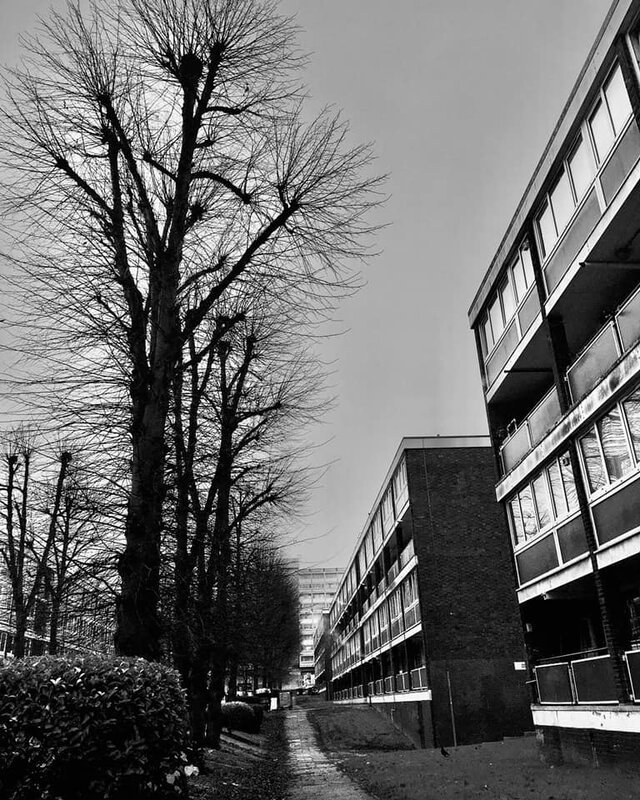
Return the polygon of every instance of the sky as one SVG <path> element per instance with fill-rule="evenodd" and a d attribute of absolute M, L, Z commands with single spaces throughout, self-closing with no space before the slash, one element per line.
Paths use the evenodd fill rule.
<path fill-rule="evenodd" d="M 363 268 L 364 287 L 341 306 L 337 317 L 345 335 L 321 342 L 321 357 L 332 365 L 331 390 L 337 401 L 320 428 L 309 433 L 311 440 L 324 443 L 312 455 L 315 466 L 327 465 L 299 519 L 293 522 L 293 553 L 306 565 L 344 566 L 350 556 L 402 436 L 487 434 L 478 363 L 466 313 L 512 216 L 609 7 L 610 0 L 296 0 L 281 0 L 281 10 L 298 18 L 301 48 L 311 55 L 305 77 L 312 106 L 336 105 L 350 122 L 354 141 L 373 141 L 379 173 L 387 173 L 389 198 L 381 218 L 389 224 L 379 233 L 376 246 L 381 253 Z M 18 37 L 52 6 L 64 8 L 64 0 L 0 0 L 0 61 L 11 65 L 19 55 Z"/>

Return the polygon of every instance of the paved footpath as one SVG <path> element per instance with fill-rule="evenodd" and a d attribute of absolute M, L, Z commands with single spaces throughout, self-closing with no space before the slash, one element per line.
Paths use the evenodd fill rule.
<path fill-rule="evenodd" d="M 307 712 L 302 709 L 288 710 L 285 720 L 285 728 L 289 746 L 292 777 L 288 800 L 371 800 L 371 797 L 334 766 L 319 748 L 315 733 L 307 718 Z"/>

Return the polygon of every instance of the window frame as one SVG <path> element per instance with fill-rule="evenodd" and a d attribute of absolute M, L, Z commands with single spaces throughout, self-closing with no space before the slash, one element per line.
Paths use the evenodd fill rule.
<path fill-rule="evenodd" d="M 534 224 L 535 236 L 543 265 L 549 259 L 572 222 L 575 216 L 588 194 L 591 187 L 614 149 L 616 144 L 624 134 L 633 116 L 632 108 L 620 63 L 615 61 L 600 85 L 592 102 L 581 120 L 577 134 L 566 151 L 534 215 Z M 575 207 L 561 231 L 558 227 L 556 214 L 551 201 L 551 195 L 561 179 L 564 173 L 569 182 Z M 631 111 L 617 130 L 606 92 L 619 70 L 622 82 Z M 570 164 L 570 160 L 578 150 L 582 142 L 587 146 L 587 157 L 593 172 L 591 180 L 580 197 L 578 194 Z M 605 108 L 606 115 L 613 137 L 606 151 L 600 155 L 592 127 L 592 120 L 601 105 Z M 540 221 L 547 207 L 550 209 L 556 233 L 556 239 L 547 250 L 542 233 Z"/>

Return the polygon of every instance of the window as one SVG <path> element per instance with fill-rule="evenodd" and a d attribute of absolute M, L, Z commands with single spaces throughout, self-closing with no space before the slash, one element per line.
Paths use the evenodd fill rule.
<path fill-rule="evenodd" d="M 519 494 L 523 525 L 525 538 L 537 535 L 537 525 L 530 486 L 526 486 Z"/>
<path fill-rule="evenodd" d="M 620 67 L 618 65 L 612 74 L 604 89 L 604 93 L 608 109 L 612 120 L 615 133 L 618 136 L 631 114 L 632 110 L 631 106 Z"/>
<path fill-rule="evenodd" d="M 532 483 L 527 485 L 517 494 L 508 501 L 514 545 L 517 546 L 536 536 L 557 521 L 578 508 L 573 475 L 568 456 L 564 454 L 552 462 L 533 478 Z"/>
<path fill-rule="evenodd" d="M 407 481 L 406 463 L 404 457 L 399 464 L 394 474 L 393 481 L 393 485 L 394 495 L 396 499 L 396 504 L 399 506 L 403 505 L 407 497 L 408 488 Z"/>
<path fill-rule="evenodd" d="M 590 492 L 596 492 L 606 484 L 606 480 L 603 462 L 598 439 L 595 429 L 593 429 L 580 439 L 580 445 L 588 477 Z"/>
<path fill-rule="evenodd" d="M 550 203 L 547 203 L 537 218 L 537 224 L 541 242 L 542 257 L 545 258 L 551 251 L 557 239 L 557 233 Z"/>
<path fill-rule="evenodd" d="M 509 267 L 480 324 L 479 329 L 482 349 L 485 357 L 490 353 L 515 314 L 518 306 L 524 299 L 534 280 L 533 268 L 528 243 L 524 241 L 514 261 Z"/>
<path fill-rule="evenodd" d="M 530 250 L 528 243 L 525 243 L 521 248 L 515 262 L 512 266 L 512 272 L 515 292 L 517 303 L 523 300 L 534 280 L 534 276 Z"/>
<path fill-rule="evenodd" d="M 615 408 L 598 422 L 597 426 L 608 475 L 610 481 L 614 481 L 624 476 L 631 468 L 632 464 L 630 455 L 619 409 Z"/>
<path fill-rule="evenodd" d="M 568 512 L 568 507 L 564 489 L 560 467 L 558 462 L 554 462 L 548 469 L 551 490 L 556 516 L 560 517 Z"/>
<path fill-rule="evenodd" d="M 622 403 L 628 425 L 634 452 L 637 460 L 640 460 L 640 390 L 636 390 L 633 394 Z"/>
<path fill-rule="evenodd" d="M 553 516 L 550 498 L 545 473 L 541 473 L 533 482 L 533 490 L 538 517 L 538 521 L 540 529 L 544 529 L 551 523 Z"/>
<path fill-rule="evenodd" d="M 589 120 L 589 125 L 593 139 L 597 158 L 600 163 L 607 154 L 615 139 L 613 127 L 605 103 L 601 101 L 598 103 Z"/>
<path fill-rule="evenodd" d="M 503 317 L 505 321 L 509 321 L 515 313 L 516 307 L 516 303 L 511 283 L 508 276 L 507 276 L 500 288 L 499 293 L 502 305 L 503 313 Z"/>
<path fill-rule="evenodd" d="M 592 135 L 598 161 L 602 162 L 611 148 L 616 138 L 621 132 L 631 113 L 631 107 L 621 70 L 618 65 L 605 85 L 600 98 L 589 119 L 589 126 Z"/>
<path fill-rule="evenodd" d="M 594 176 L 594 170 L 589 150 L 584 140 L 581 136 L 568 159 L 568 164 L 577 200 L 579 202 L 586 192 Z"/>
<path fill-rule="evenodd" d="M 569 455 L 567 454 L 560 457 L 559 461 L 565 494 L 567 501 L 569 513 L 579 508 L 575 484 L 575 480 L 570 461 Z"/>
<path fill-rule="evenodd" d="M 488 315 L 492 330 L 493 342 L 497 342 L 504 328 L 504 322 L 501 304 L 499 296 L 496 296 L 489 308 Z"/>
<path fill-rule="evenodd" d="M 590 492 L 595 493 L 609 484 L 622 478 L 632 470 L 634 466 L 631 451 L 623 421 L 620 407 L 616 406 L 599 420 L 594 428 L 590 429 L 580 440 L 580 444 L 589 485 Z M 629 407 L 634 413 L 634 394 L 629 400 L 622 403 L 626 412 L 628 402 L 632 401 Z"/>
<path fill-rule="evenodd" d="M 563 171 L 557 181 L 550 193 L 550 200 L 556 227 L 557 236 L 563 231 L 572 215 L 575 205 L 570 182 L 567 172 Z"/>

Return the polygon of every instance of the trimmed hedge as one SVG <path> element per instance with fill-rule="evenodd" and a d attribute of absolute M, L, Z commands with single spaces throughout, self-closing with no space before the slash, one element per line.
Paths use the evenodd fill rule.
<path fill-rule="evenodd" d="M 0 797 L 4 800 L 135 800 L 145 798 L 173 798 L 186 796 L 185 772 L 187 735 L 185 698 L 176 672 L 166 667 L 139 659 L 97 657 L 61 658 L 47 656 L 6 663 L 0 668 Z"/>
<path fill-rule="evenodd" d="M 233 730 L 250 733 L 259 733 L 263 715 L 263 709 L 259 706 L 253 706 L 241 701 L 231 701 L 221 705 L 222 725 L 231 733 Z"/>

